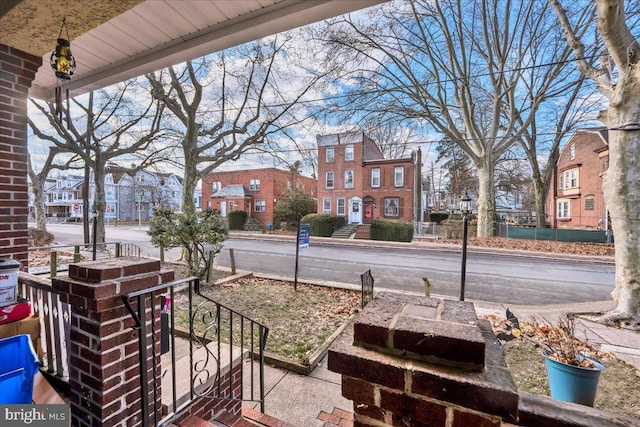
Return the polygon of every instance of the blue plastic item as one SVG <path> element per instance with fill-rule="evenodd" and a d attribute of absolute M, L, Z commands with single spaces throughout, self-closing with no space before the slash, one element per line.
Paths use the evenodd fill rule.
<path fill-rule="evenodd" d="M 552 398 L 558 400 L 576 403 L 593 407 L 596 395 L 600 372 L 605 369 L 603 365 L 591 359 L 588 359 L 596 368 L 584 368 L 563 363 L 550 358 L 543 351 L 542 353 L 545 358 Z"/>
<path fill-rule="evenodd" d="M 39 364 L 31 339 L 29 335 L 18 335 L 0 340 L 0 404 L 32 404 L 34 377 L 38 370 Z"/>

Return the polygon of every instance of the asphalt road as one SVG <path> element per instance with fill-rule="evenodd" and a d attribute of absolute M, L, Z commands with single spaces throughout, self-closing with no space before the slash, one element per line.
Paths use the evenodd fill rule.
<path fill-rule="evenodd" d="M 542 257 L 518 256 L 507 254 L 481 253 L 470 251 L 467 257 L 467 269 L 465 298 L 507 303 L 533 305 L 608 300 L 614 284 L 614 268 L 612 264 L 561 259 L 552 256 Z M 422 277 L 429 278 L 432 294 L 459 297 L 461 261 L 460 252 L 455 250 L 390 248 L 352 246 L 345 244 L 313 244 L 300 256 L 298 278 L 303 279 L 317 279 L 356 284 L 360 284 L 360 274 L 370 268 L 375 279 L 375 287 L 421 293 L 425 292 Z M 225 241 L 225 249 L 233 248 L 238 269 L 293 277 L 295 266 L 295 244 L 290 242 L 252 240 L 233 238 Z M 223 251 L 216 261 L 218 265 L 229 266 L 228 251 Z"/>
<path fill-rule="evenodd" d="M 565 259 L 548 253 L 537 257 L 490 253 L 480 253 L 470 249 L 468 254 L 465 298 L 507 303 L 531 305 L 609 300 L 614 286 L 614 264 Z M 432 294 L 459 297 L 461 258 L 460 250 L 424 249 L 354 246 L 345 241 L 328 244 L 316 244 L 311 245 L 299 258 L 299 276 L 300 280 L 329 281 L 354 284 L 360 284 L 360 274 L 371 268 L 376 289 L 388 289 L 424 293 L 423 277 L 429 278 Z M 294 278 L 295 244 L 289 241 L 273 241 L 239 238 L 230 238 L 225 243 L 223 250 L 215 262 L 218 266 L 229 267 L 229 248 L 234 248 L 237 269 Z M 107 227 L 107 242 L 134 243 L 142 248 L 142 255 L 159 257 L 159 249 L 152 246 L 144 227 L 129 226 Z M 49 224 L 48 228 L 60 245 L 82 242 L 82 226 L 75 224 Z M 180 249 L 173 249 L 166 254 L 166 259 L 176 259 L 180 254 Z"/>

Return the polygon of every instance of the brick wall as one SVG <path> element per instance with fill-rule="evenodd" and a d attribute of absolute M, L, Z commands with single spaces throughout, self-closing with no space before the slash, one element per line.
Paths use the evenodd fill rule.
<path fill-rule="evenodd" d="M 375 143 L 366 137 L 361 141 L 335 145 L 319 145 L 318 150 L 318 201 L 317 210 L 319 214 L 323 212 L 323 199 L 327 198 L 331 200 L 331 214 L 338 214 L 337 205 L 337 199 L 345 199 L 345 216 L 348 220 L 350 210 L 349 199 L 354 197 L 365 198 L 372 198 L 369 203 L 376 206 L 371 210 L 371 220 L 366 219 L 363 213 L 363 222 L 368 223 L 377 218 L 398 220 L 408 222 L 413 221 L 414 185 L 414 178 L 415 168 L 412 159 L 394 159 L 384 160 L 378 150 L 378 155 L 374 155 L 371 147 Z M 398 215 L 385 215 L 385 200 L 389 198 L 394 198 L 398 204 Z M 394 171 L 395 167 L 402 167 L 404 171 L 404 179 L 401 186 L 396 186 L 394 180 Z M 377 188 L 371 185 L 371 171 L 374 167 L 380 170 L 380 184 Z M 354 181 L 352 188 L 345 188 L 345 171 L 353 171 Z M 333 172 L 334 180 L 333 188 L 326 188 L 326 172 Z M 352 160 L 345 160 L 345 151 L 347 146 L 353 146 L 354 155 Z M 327 162 L 327 149 L 332 149 L 334 153 L 333 161 Z M 363 205 L 364 213 L 367 214 L 367 207 Z"/>
<path fill-rule="evenodd" d="M 580 229 L 605 229 L 605 225 L 599 221 L 606 217 L 606 207 L 602 187 L 603 174 L 608 167 L 608 152 L 603 137 L 607 135 L 605 131 L 583 129 L 576 132 L 564 147 L 559 156 L 556 169 L 559 177 L 553 176 L 551 182 L 551 187 L 546 201 L 547 209 L 547 221 L 555 228 Z M 578 181 L 578 188 L 565 188 L 563 175 L 563 188 L 559 188 L 561 175 L 576 170 Z M 558 218 L 557 200 L 567 201 L 569 205 L 569 217 L 563 218 Z M 593 202 L 587 206 L 586 197 L 593 198 Z"/>
<path fill-rule="evenodd" d="M 291 190 L 295 190 L 297 185 L 299 190 L 316 197 L 317 180 L 298 174 L 273 168 L 247 170 L 210 173 L 202 179 L 202 210 L 209 209 L 209 202 L 211 209 L 220 210 L 220 203 L 224 199 L 211 199 L 213 182 L 220 182 L 222 187 L 232 184 L 242 184 L 251 195 L 250 203 L 245 208 L 249 215 L 260 220 L 264 226 L 273 223 L 273 211 L 275 204 L 278 200 L 286 199 L 290 184 Z M 256 213 L 254 202 L 258 200 L 265 201 L 265 211 Z M 250 180 L 260 179 L 260 190 L 250 190 Z M 239 203 L 234 199 L 234 206 L 241 206 L 245 203 Z"/>
<path fill-rule="evenodd" d="M 606 427 L 634 425 L 632 419 L 610 415 L 592 408 L 518 392 L 504 359 L 504 354 L 487 321 L 477 320 L 473 304 L 465 302 L 383 293 L 371 302 L 333 344 L 329 350 L 328 369 L 342 374 L 342 395 L 353 401 L 354 427 L 376 426 L 483 427 L 517 426 L 530 427 Z"/>
<path fill-rule="evenodd" d="M 11 257 L 21 262 L 25 270 L 28 265 L 27 242 L 28 192 L 27 185 L 27 98 L 28 90 L 42 61 L 40 57 L 36 57 L 0 44 L 0 237 L 0 257 Z"/>

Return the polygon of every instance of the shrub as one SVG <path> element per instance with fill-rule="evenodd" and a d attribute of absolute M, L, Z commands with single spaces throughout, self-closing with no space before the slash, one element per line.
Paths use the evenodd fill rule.
<path fill-rule="evenodd" d="M 54 238 L 53 234 L 43 229 L 38 229 L 31 226 L 28 230 L 28 243 L 30 247 L 35 247 L 48 246 L 53 242 Z"/>
<path fill-rule="evenodd" d="M 408 242 L 412 242 L 414 228 L 412 223 L 380 219 L 376 219 L 372 222 L 371 231 L 371 239 L 374 240 L 389 241 Z"/>
<path fill-rule="evenodd" d="M 279 200 L 274 207 L 274 224 L 280 224 L 281 222 L 285 222 L 289 225 L 296 224 L 297 214 L 307 215 L 316 211 L 316 202 L 312 196 L 300 191 L 289 191 L 287 194 L 287 199 Z"/>
<path fill-rule="evenodd" d="M 243 230 L 248 231 L 255 231 L 264 232 L 265 228 L 261 221 L 256 218 L 252 217 L 247 219 L 243 227 Z"/>
<path fill-rule="evenodd" d="M 210 210 L 199 212 L 195 215 L 190 215 L 182 213 L 176 213 L 166 209 L 157 209 L 151 219 L 147 234 L 151 236 L 151 242 L 154 246 L 166 248 L 183 247 L 185 251 L 185 259 L 189 268 L 189 273 L 202 278 L 211 267 L 209 254 L 217 255 L 222 248 L 222 244 L 228 235 L 224 219 Z"/>
<path fill-rule="evenodd" d="M 462 219 L 451 219 L 443 222 L 443 224 L 446 228 L 445 237 L 447 239 L 462 239 Z M 470 218 L 468 226 L 468 236 L 475 236 L 477 232 L 477 219 Z"/>
<path fill-rule="evenodd" d="M 429 222 L 435 222 L 436 224 L 440 224 L 441 222 L 445 220 L 449 217 L 449 213 L 445 212 L 432 212 L 428 214 Z"/>
<path fill-rule="evenodd" d="M 247 212 L 242 210 L 236 210 L 229 212 L 228 217 L 227 217 L 230 230 L 242 230 L 245 223 L 247 219 Z"/>
<path fill-rule="evenodd" d="M 308 214 L 301 219 L 301 223 L 310 224 L 310 236 L 326 237 L 330 237 L 337 228 L 342 227 L 345 223 L 345 218 L 342 216 L 327 214 Z"/>

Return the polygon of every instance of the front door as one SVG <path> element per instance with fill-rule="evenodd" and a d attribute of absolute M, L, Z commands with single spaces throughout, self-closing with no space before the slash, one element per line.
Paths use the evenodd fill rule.
<path fill-rule="evenodd" d="M 222 217 L 226 217 L 227 210 L 227 206 L 226 201 L 221 201 L 220 204 L 220 214 Z"/>
<path fill-rule="evenodd" d="M 369 203 L 365 204 L 364 205 L 364 224 L 370 224 L 372 223 L 373 209 L 373 204 Z"/>
<path fill-rule="evenodd" d="M 362 199 L 358 197 L 354 197 L 349 200 L 349 224 L 362 224 Z"/>

